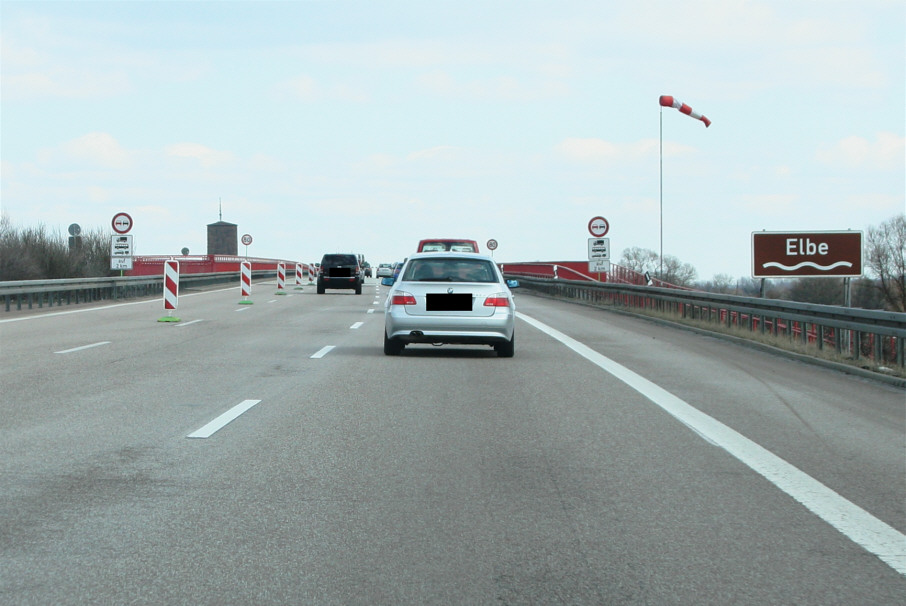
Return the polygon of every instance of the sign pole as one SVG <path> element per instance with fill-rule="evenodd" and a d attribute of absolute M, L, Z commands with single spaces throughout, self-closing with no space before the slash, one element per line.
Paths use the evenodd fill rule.
<path fill-rule="evenodd" d="M 663 280 L 663 106 L 660 107 L 659 144 L 659 189 L 660 211 L 660 218 L 659 222 L 660 228 L 660 266 L 658 277 Z"/>

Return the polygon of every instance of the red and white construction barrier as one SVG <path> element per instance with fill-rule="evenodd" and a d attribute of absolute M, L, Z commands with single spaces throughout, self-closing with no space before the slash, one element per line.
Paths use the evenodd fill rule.
<path fill-rule="evenodd" d="M 252 304 L 252 302 L 249 298 L 251 294 L 251 288 L 252 266 L 251 262 L 246 261 L 240 263 L 240 274 L 241 292 L 243 299 L 239 304 Z"/>
<path fill-rule="evenodd" d="M 309 264 L 308 267 L 308 279 L 310 284 L 314 281 L 314 277 L 316 272 L 316 268 L 313 264 Z"/>
<path fill-rule="evenodd" d="M 277 267 L 277 287 L 278 291 L 277 294 L 285 294 L 285 282 L 286 270 L 284 262 L 278 262 Z"/>
<path fill-rule="evenodd" d="M 180 319 L 173 317 L 173 311 L 177 308 L 178 302 L 179 278 L 179 262 L 176 260 L 167 260 L 164 264 L 164 276 L 163 299 L 164 308 L 169 314 L 158 321 L 169 322 L 176 322 Z"/>
<path fill-rule="evenodd" d="M 295 283 L 296 289 L 301 289 L 303 286 L 302 277 L 303 269 L 303 265 L 298 261 L 295 266 Z"/>

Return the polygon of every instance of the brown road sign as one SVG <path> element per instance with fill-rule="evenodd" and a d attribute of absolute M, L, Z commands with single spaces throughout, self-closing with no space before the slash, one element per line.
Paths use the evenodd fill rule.
<path fill-rule="evenodd" d="M 753 278 L 775 277 L 853 277 L 862 275 L 862 231 L 831 231 L 829 232 L 752 232 L 752 240 Z"/>

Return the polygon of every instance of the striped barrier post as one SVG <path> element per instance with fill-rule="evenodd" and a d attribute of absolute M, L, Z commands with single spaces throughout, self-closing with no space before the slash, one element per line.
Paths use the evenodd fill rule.
<path fill-rule="evenodd" d="M 239 304 L 244 305 L 250 305 L 254 303 L 249 299 L 251 292 L 251 286 L 252 266 L 251 262 L 245 261 L 240 263 L 241 285 L 241 291 L 243 299 Z"/>
<path fill-rule="evenodd" d="M 285 264 L 282 262 L 278 262 L 277 267 L 277 295 L 286 295 L 285 288 Z"/>
<path fill-rule="evenodd" d="M 303 288 L 302 275 L 303 271 L 303 267 L 300 262 L 296 262 L 295 267 L 295 290 L 302 290 Z"/>
<path fill-rule="evenodd" d="M 167 316 L 160 318 L 158 322 L 180 322 L 179 318 L 173 316 L 173 311 L 177 308 L 178 302 L 179 278 L 179 261 L 170 259 L 164 262 L 164 277 L 163 300 L 164 308 L 167 312 Z"/>
<path fill-rule="evenodd" d="M 308 276 L 309 284 L 313 283 L 314 279 L 315 271 L 315 266 L 309 263 L 308 268 Z"/>

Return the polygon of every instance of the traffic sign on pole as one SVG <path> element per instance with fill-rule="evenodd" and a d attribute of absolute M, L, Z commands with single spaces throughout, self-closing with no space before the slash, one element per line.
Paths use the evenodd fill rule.
<path fill-rule="evenodd" d="M 605 236 L 609 230 L 609 223 L 603 216 L 598 216 L 591 219 L 588 224 L 588 229 L 590 234 L 595 237 L 598 238 Z"/>
<path fill-rule="evenodd" d="M 119 212 L 112 218 L 112 226 L 114 231 L 119 234 L 125 234 L 129 232 L 133 226 L 133 222 L 131 216 L 124 212 Z"/>

